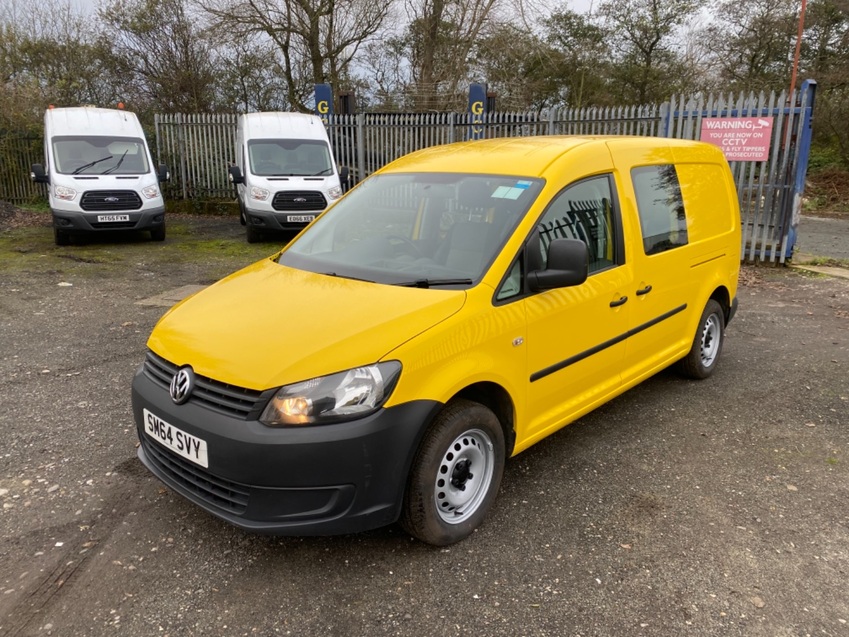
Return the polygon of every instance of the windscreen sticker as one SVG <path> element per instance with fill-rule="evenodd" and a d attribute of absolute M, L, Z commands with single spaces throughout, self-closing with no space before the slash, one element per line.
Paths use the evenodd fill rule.
<path fill-rule="evenodd" d="M 527 186 L 522 187 L 522 186 L 517 185 L 513 187 L 501 186 L 496 189 L 490 197 L 494 198 L 516 200 L 518 199 L 527 187 Z"/>

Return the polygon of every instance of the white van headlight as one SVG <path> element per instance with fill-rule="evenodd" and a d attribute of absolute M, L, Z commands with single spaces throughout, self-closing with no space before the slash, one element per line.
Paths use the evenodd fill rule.
<path fill-rule="evenodd" d="M 54 194 L 58 199 L 67 200 L 69 201 L 74 199 L 76 195 L 76 191 L 74 189 L 67 187 L 58 185 L 54 187 Z"/>
<path fill-rule="evenodd" d="M 253 186 L 250 191 L 250 195 L 252 199 L 263 201 L 267 199 L 270 193 L 269 190 Z"/>
<path fill-rule="evenodd" d="M 335 200 L 340 198 L 343 193 L 341 187 L 337 186 L 333 186 L 328 191 L 328 195 L 331 200 Z"/>
<path fill-rule="evenodd" d="M 288 385 L 280 388 L 262 413 L 259 421 L 266 425 L 273 426 L 321 424 L 362 417 L 377 410 L 388 398 L 396 383 L 402 368 L 399 361 L 388 361 Z"/>
<path fill-rule="evenodd" d="M 155 197 L 159 196 L 159 190 L 156 185 L 152 185 L 146 187 L 142 189 L 142 192 L 146 198 L 151 199 L 155 198 Z"/>

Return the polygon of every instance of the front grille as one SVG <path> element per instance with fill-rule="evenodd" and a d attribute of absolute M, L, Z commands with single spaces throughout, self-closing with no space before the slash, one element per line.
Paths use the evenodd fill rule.
<path fill-rule="evenodd" d="M 93 228 L 114 229 L 131 229 L 136 226 L 136 222 L 132 221 L 128 222 L 90 222 L 90 224 Z"/>
<path fill-rule="evenodd" d="M 323 211 L 327 204 L 323 194 L 319 191 L 286 191 L 276 193 L 272 202 L 272 207 L 278 211 Z"/>
<path fill-rule="evenodd" d="M 213 476 L 204 469 L 184 459 L 145 437 L 142 437 L 142 444 L 148 459 L 169 477 L 187 491 L 211 505 L 237 515 L 243 514 L 247 509 L 249 498 L 249 490 L 242 485 Z"/>
<path fill-rule="evenodd" d="M 274 389 L 264 392 L 244 388 L 214 380 L 200 375 L 195 375 L 195 385 L 188 403 L 192 403 L 232 417 L 245 420 L 258 418 L 264 405 L 273 393 Z M 144 373 L 153 382 L 168 391 L 172 380 L 179 367 L 148 350 L 144 365 Z"/>
<path fill-rule="evenodd" d="M 80 206 L 84 211 L 113 211 L 136 210 L 142 208 L 142 202 L 140 197 L 136 191 L 121 191 L 87 191 L 82 195 Z"/>

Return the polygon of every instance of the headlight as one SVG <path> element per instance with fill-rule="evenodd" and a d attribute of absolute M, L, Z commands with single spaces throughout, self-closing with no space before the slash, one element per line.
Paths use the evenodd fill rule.
<path fill-rule="evenodd" d="M 58 185 L 54 187 L 54 194 L 58 199 L 67 200 L 69 201 L 74 199 L 76 195 L 76 190 L 63 186 Z"/>
<path fill-rule="evenodd" d="M 260 417 L 260 422 L 269 426 L 321 424 L 362 417 L 377 410 L 386 400 L 394 388 L 401 370 L 401 364 L 397 361 L 389 361 L 313 379 L 282 387 L 271 400 Z"/>
<path fill-rule="evenodd" d="M 341 187 L 337 186 L 331 187 L 328 191 L 328 195 L 331 200 L 335 200 L 340 198 L 343 193 Z"/>
<path fill-rule="evenodd" d="M 159 196 L 159 190 L 157 186 L 153 185 L 142 189 L 142 192 L 146 198 L 151 199 L 155 198 L 155 197 Z"/>
<path fill-rule="evenodd" d="M 255 186 L 251 188 L 250 195 L 252 199 L 264 201 L 268 198 L 270 193 L 269 190 L 261 188 Z"/>

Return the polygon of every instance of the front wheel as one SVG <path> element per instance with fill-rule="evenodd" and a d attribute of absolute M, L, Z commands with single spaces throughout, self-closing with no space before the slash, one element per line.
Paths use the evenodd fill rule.
<path fill-rule="evenodd" d="M 54 227 L 54 239 L 55 245 L 60 246 L 68 246 L 70 243 L 70 238 L 69 234 L 59 229 Z"/>
<path fill-rule="evenodd" d="M 161 227 L 150 230 L 150 236 L 153 241 L 161 242 L 165 240 L 166 236 L 166 229 L 164 223 Z"/>
<path fill-rule="evenodd" d="M 252 244 L 261 241 L 262 237 L 261 231 L 255 228 L 252 224 L 248 223 L 246 226 L 246 238 L 247 242 Z"/>
<path fill-rule="evenodd" d="M 690 350 L 686 357 L 679 362 L 678 368 L 681 373 L 689 378 L 700 379 L 708 378 L 715 371 L 724 342 L 725 334 L 725 317 L 721 306 L 716 300 L 710 299 L 703 312 Z"/>
<path fill-rule="evenodd" d="M 421 541 L 438 546 L 445 546 L 462 540 L 480 526 L 496 497 L 503 474 L 505 462 L 505 438 L 500 422 L 492 411 L 479 403 L 461 399 L 448 404 L 426 434 L 413 463 L 405 495 L 400 523 L 405 530 Z"/>

